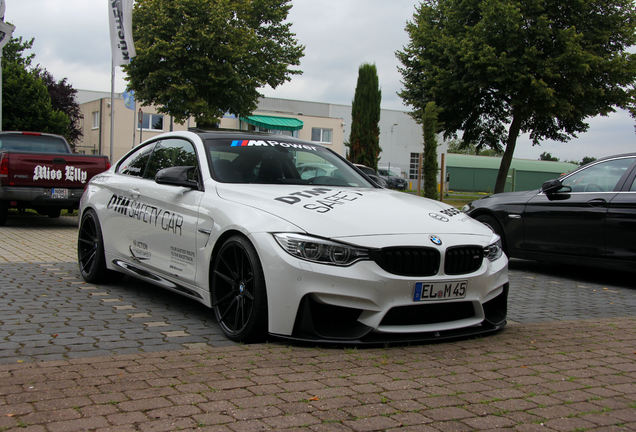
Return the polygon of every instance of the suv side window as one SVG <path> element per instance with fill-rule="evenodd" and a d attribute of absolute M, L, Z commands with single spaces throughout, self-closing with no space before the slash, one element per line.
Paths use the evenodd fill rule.
<path fill-rule="evenodd" d="M 117 170 L 118 173 L 128 175 L 139 177 L 143 176 L 147 163 L 155 145 L 155 143 L 151 143 L 138 149 L 121 162 Z"/>
<path fill-rule="evenodd" d="M 191 166 L 193 169 L 189 171 L 189 180 L 198 180 L 198 164 L 196 155 L 193 144 L 189 141 L 177 138 L 163 140 L 157 143 L 151 156 L 147 166 L 146 171 L 142 177 L 154 180 L 158 171 L 165 168 L 177 166 Z"/>

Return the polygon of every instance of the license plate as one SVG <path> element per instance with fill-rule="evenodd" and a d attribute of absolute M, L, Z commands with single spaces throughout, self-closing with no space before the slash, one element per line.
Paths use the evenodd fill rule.
<path fill-rule="evenodd" d="M 459 299 L 465 297 L 467 289 L 468 281 L 464 280 L 460 281 L 430 282 L 415 282 L 413 301 L 429 301 L 453 299 Z"/>
<path fill-rule="evenodd" d="M 54 199 L 67 199 L 68 197 L 68 189 L 64 188 L 52 188 L 51 191 L 51 198 Z"/>

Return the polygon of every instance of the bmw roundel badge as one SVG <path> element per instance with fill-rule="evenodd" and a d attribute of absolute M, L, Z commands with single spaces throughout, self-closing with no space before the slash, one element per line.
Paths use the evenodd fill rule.
<path fill-rule="evenodd" d="M 442 244 L 442 240 L 437 236 L 435 235 L 430 235 L 429 238 L 433 244 L 438 245 L 438 246 Z"/>

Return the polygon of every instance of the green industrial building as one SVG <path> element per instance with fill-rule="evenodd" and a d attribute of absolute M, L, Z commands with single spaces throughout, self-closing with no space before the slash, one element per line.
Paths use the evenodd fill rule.
<path fill-rule="evenodd" d="M 454 191 L 493 192 L 501 160 L 499 157 L 478 156 L 448 153 L 445 158 L 445 162 L 449 183 L 448 188 Z M 523 159 L 513 159 L 509 171 L 505 191 L 516 191 L 538 189 L 545 180 L 556 178 L 579 167 L 572 163 Z"/>

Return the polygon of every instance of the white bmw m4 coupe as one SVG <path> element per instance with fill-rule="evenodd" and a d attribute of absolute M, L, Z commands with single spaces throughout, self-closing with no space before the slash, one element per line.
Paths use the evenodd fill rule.
<path fill-rule="evenodd" d="M 190 131 L 165 133 L 138 145 L 108 170 L 92 178 L 81 199 L 78 244 L 79 268 L 84 279 L 96 284 L 115 272 L 123 273 L 197 300 L 212 309 L 223 332 L 234 341 L 255 342 L 270 337 L 349 344 L 424 341 L 481 334 L 499 330 L 506 324 L 508 285 L 507 258 L 502 252 L 500 240 L 488 227 L 444 203 L 380 187 L 345 159 L 323 146 L 285 136 L 223 131 Z"/>

